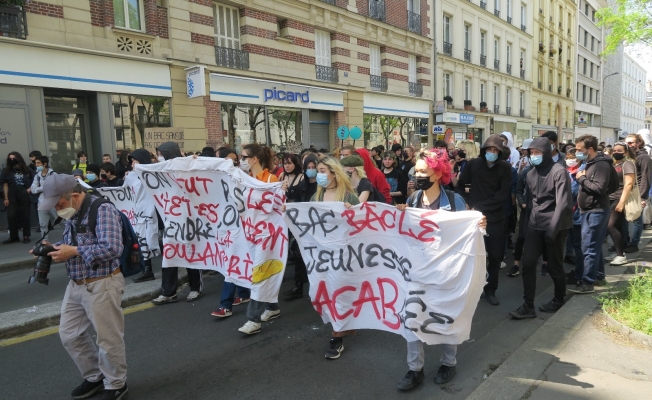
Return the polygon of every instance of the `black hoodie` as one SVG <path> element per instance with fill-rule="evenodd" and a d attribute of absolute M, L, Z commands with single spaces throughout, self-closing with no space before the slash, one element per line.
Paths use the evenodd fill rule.
<path fill-rule="evenodd" d="M 162 154 L 166 161 L 167 160 L 173 159 L 177 157 L 182 157 L 180 149 L 177 143 L 173 142 L 166 142 L 162 144 L 156 149 Z"/>
<path fill-rule="evenodd" d="M 572 228 L 572 212 L 573 204 L 570 180 L 569 174 L 561 164 L 553 161 L 551 148 L 548 138 L 542 137 L 533 140 L 528 149 L 537 149 L 543 153 L 543 160 L 539 165 L 535 165 L 526 175 L 526 212 L 528 216 L 528 228 L 541 231 L 546 231 L 546 238 L 553 242 L 559 231 Z"/>
<path fill-rule="evenodd" d="M 644 147 L 636 151 L 636 158 L 635 163 L 637 171 L 637 183 L 639 187 L 640 194 L 642 199 L 645 200 L 648 198 L 650 187 L 650 175 L 652 172 L 652 158 L 648 154 Z"/>
<path fill-rule="evenodd" d="M 132 159 L 135 159 L 138 163 L 143 164 L 151 164 L 151 157 L 149 152 L 145 149 L 138 149 L 129 154 L 129 158 L 130 164 Z"/>
<path fill-rule="evenodd" d="M 481 212 L 486 216 L 488 222 L 500 222 L 506 217 L 503 209 L 505 204 L 511 196 L 512 178 L 512 167 L 504 158 L 505 150 L 499 135 L 491 135 L 486 141 L 481 149 L 479 157 L 469 161 L 460 173 L 456 191 L 463 196 L 469 207 Z M 499 151 L 498 160 L 490 167 L 485 157 L 487 147 L 496 147 Z M 465 187 L 470 184 L 470 192 L 466 194 Z"/>
<path fill-rule="evenodd" d="M 581 213 L 606 210 L 610 208 L 610 204 L 608 190 L 611 174 L 612 162 L 610 158 L 599 152 L 594 158 L 586 162 L 585 175 L 576 179 L 580 186 L 580 190 L 578 194 L 578 203 Z"/>

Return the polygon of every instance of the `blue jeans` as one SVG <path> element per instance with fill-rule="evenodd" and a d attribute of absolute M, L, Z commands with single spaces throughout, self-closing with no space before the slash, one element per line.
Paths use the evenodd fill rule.
<path fill-rule="evenodd" d="M 628 244 L 632 246 L 637 246 L 640 242 L 641 237 L 643 230 L 643 216 L 641 212 L 641 215 L 636 220 L 632 221 L 633 227 L 631 240 Z"/>
<path fill-rule="evenodd" d="M 220 303 L 220 307 L 230 310 L 232 309 L 234 298 L 236 295 L 237 290 L 237 296 L 246 299 L 250 298 L 250 289 L 238 286 L 233 283 L 225 281 L 222 289 Z"/>
<path fill-rule="evenodd" d="M 581 245 L 584 256 L 584 264 L 582 273 L 576 269 L 576 276 L 582 276 L 583 281 L 592 285 L 598 279 L 604 279 L 605 276 L 603 252 L 602 247 L 607 231 L 610 209 L 585 213 L 581 215 Z"/>

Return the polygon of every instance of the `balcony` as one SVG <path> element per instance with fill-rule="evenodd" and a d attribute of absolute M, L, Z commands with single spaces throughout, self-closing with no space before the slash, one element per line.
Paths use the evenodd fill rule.
<path fill-rule="evenodd" d="M 520 72 L 520 77 L 521 79 L 525 79 L 525 70 L 521 69 Z"/>
<path fill-rule="evenodd" d="M 538 89 L 541 90 L 542 88 L 542 82 L 538 82 Z"/>
<path fill-rule="evenodd" d="M 496 17 L 500 17 L 500 10 L 496 9 L 494 10 L 494 14 Z"/>
<path fill-rule="evenodd" d="M 512 24 L 512 17 L 508 16 L 507 18 L 507 22 L 510 24 Z"/>
<path fill-rule="evenodd" d="M 386 18 L 385 5 L 385 0 L 369 0 L 369 17 L 380 21 L 385 22 Z"/>
<path fill-rule="evenodd" d="M 321 0 L 321 1 L 332 5 L 336 5 L 336 1 L 334 0 Z"/>
<path fill-rule="evenodd" d="M 239 50 L 230 48 L 215 46 L 216 64 L 219 66 L 230 68 L 245 70 L 249 70 L 249 53 Z"/>
<path fill-rule="evenodd" d="M 539 10 L 539 14 L 542 15 L 543 15 L 543 10 L 541 7 Z"/>
<path fill-rule="evenodd" d="M 521 25 L 521 30 L 524 32 L 526 32 L 526 26 L 525 25 Z"/>
<path fill-rule="evenodd" d="M 464 52 L 464 59 L 466 62 L 470 62 L 471 60 L 471 50 L 465 49 Z"/>
<path fill-rule="evenodd" d="M 386 77 L 384 77 L 376 75 L 370 75 L 370 85 L 372 90 L 386 92 L 388 89 L 388 81 Z"/>
<path fill-rule="evenodd" d="M 408 10 L 408 30 L 415 33 L 420 34 L 421 34 L 421 18 L 419 13 L 416 13 Z"/>
<path fill-rule="evenodd" d="M 26 39 L 27 33 L 27 27 L 25 10 L 10 6 L 4 6 L 0 5 L 0 36 L 21 39 Z"/>
<path fill-rule="evenodd" d="M 494 68 L 497 72 L 499 69 L 499 64 L 500 64 L 499 60 L 494 60 Z"/>
<path fill-rule="evenodd" d="M 327 66 L 316 65 L 316 79 L 320 81 L 334 83 L 338 83 L 339 79 L 339 69 Z"/>
<path fill-rule="evenodd" d="M 559 22 L 559 26 L 558 24 L 560 30 L 563 30 L 562 22 Z"/>
<path fill-rule="evenodd" d="M 511 64 L 507 64 L 506 66 L 506 70 L 508 74 L 511 74 Z"/>
<path fill-rule="evenodd" d="M 524 109 L 520 109 L 519 112 L 519 116 L 521 117 L 525 117 L 525 114 Z"/>
<path fill-rule="evenodd" d="M 505 114 L 509 116 L 511 116 L 511 107 L 506 107 L 506 111 Z"/>
<path fill-rule="evenodd" d="M 480 1 L 480 7 L 484 10 L 486 10 L 486 2 Z"/>
<path fill-rule="evenodd" d="M 494 112 L 495 114 L 499 114 L 500 113 L 499 110 L 499 105 L 494 105 Z"/>
<path fill-rule="evenodd" d="M 452 56 L 452 44 L 447 42 L 444 42 L 443 47 L 444 45 L 444 54 L 450 56 Z"/>
<path fill-rule="evenodd" d="M 480 65 L 484 67 L 486 67 L 486 56 L 484 55 L 480 55 Z"/>
<path fill-rule="evenodd" d="M 409 82 L 409 91 L 410 95 L 417 97 L 422 97 L 423 95 L 423 85 L 420 83 L 413 82 Z"/>
<path fill-rule="evenodd" d="M 571 65 L 571 60 L 569 59 L 567 59 L 567 66 L 570 67 Z"/>
<path fill-rule="evenodd" d="M 552 87 L 552 85 L 549 85 L 548 90 L 551 94 L 553 92 Z"/>

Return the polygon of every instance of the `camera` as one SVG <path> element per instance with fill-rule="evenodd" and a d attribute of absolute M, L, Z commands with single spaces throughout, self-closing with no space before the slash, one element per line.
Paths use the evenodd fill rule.
<path fill-rule="evenodd" d="M 47 254 L 57 250 L 50 244 L 46 244 L 40 241 L 35 244 L 32 250 L 33 255 L 37 256 L 36 264 L 34 270 L 33 276 L 29 278 L 28 283 L 29 284 L 36 282 L 43 284 L 48 285 L 49 280 L 47 276 L 50 271 L 52 261 L 52 257 Z"/>

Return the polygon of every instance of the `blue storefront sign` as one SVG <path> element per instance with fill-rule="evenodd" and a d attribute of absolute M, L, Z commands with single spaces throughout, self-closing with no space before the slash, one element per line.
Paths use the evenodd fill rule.
<path fill-rule="evenodd" d="M 460 123 L 470 125 L 475 123 L 475 116 L 471 114 L 460 114 Z"/>

